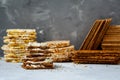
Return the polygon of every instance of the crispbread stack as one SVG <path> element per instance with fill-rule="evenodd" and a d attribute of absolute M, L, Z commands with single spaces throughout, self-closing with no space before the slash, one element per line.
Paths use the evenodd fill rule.
<path fill-rule="evenodd" d="M 71 61 L 71 56 L 72 56 L 71 52 L 74 51 L 74 46 L 72 45 L 70 45 L 70 41 L 68 40 L 59 40 L 55 41 L 49 41 L 43 42 L 39 44 L 41 46 L 38 46 L 42 49 L 52 52 L 51 57 L 54 63 L 55 62 L 66 62 Z M 33 43 L 30 44 L 35 45 Z"/>
<path fill-rule="evenodd" d="M 26 55 L 23 59 L 23 62 L 22 67 L 26 69 L 53 69 L 53 61 L 50 57 L 52 52 L 49 51 L 44 48 L 46 48 L 43 43 L 33 42 L 35 43 L 29 43 L 27 46 L 27 51 Z"/>
<path fill-rule="evenodd" d="M 74 51 L 74 47 L 75 46 L 71 45 L 67 47 L 58 48 L 48 49 L 48 50 L 53 52 L 51 58 L 52 58 L 54 62 L 67 62 L 71 61 L 72 53 Z"/>
<path fill-rule="evenodd" d="M 34 43 L 29 43 L 28 45 L 27 52 L 29 53 L 27 53 L 25 58 L 23 59 L 23 63 L 22 67 L 26 69 L 49 69 L 53 68 L 53 62 L 61 62 L 70 61 L 71 59 L 71 54 L 72 56 L 71 52 L 74 51 L 74 46 L 72 45 L 70 45 L 70 41 L 66 40 L 61 40 L 57 41 L 49 41 L 40 43 L 32 42 Z M 38 64 L 38 63 L 42 63 L 43 64 Z M 46 64 L 43 63 L 45 62 Z M 48 61 L 48 66 L 47 64 Z M 46 60 L 47 58 L 47 62 Z"/>
<path fill-rule="evenodd" d="M 71 61 L 71 56 L 72 56 L 71 52 L 74 51 L 74 46 L 72 45 L 70 45 L 70 41 L 68 40 L 61 40 L 57 41 L 48 41 L 43 43 L 47 45 L 45 46 L 48 47 L 47 50 L 52 52 L 51 57 L 52 58 L 54 62 L 66 62 Z"/>
<path fill-rule="evenodd" d="M 113 34 L 113 35 L 116 33 L 110 33 L 112 32 L 113 32 L 117 30 L 112 31 L 114 30 L 109 31 L 109 30 L 111 28 L 110 25 L 111 19 L 103 19 L 99 20 L 96 20 L 93 25 L 90 31 L 85 39 L 82 44 L 79 51 L 77 51 L 73 52 L 73 56 L 72 59 L 74 63 L 92 63 L 107 64 L 118 64 L 120 60 L 120 52 L 118 51 L 111 51 L 111 49 L 109 49 L 106 51 L 107 48 L 110 47 L 110 46 L 107 46 L 113 43 L 109 43 L 109 41 L 111 41 L 112 38 L 110 38 L 112 36 L 109 36 L 109 38 L 108 37 L 105 39 L 104 35 L 106 35 L 106 31 L 108 35 L 108 32 L 109 32 L 109 34 Z M 101 50 L 101 44 L 103 40 L 102 49 L 104 48 L 104 50 Z M 115 46 L 113 45 L 112 45 L 111 47 L 111 48 L 115 48 L 113 47 L 112 46 Z M 120 31 L 118 30 L 116 31 L 118 32 Z M 115 38 L 113 39 L 116 40 L 118 39 L 116 39 Z M 115 41 L 113 41 L 114 44 Z M 107 45 L 105 45 L 106 43 Z M 108 42 L 107 41 L 108 39 Z"/>
<path fill-rule="evenodd" d="M 104 50 L 78 50 L 80 51 L 76 51 L 73 53 L 74 55 L 72 58 L 75 64 L 76 63 L 80 63 L 83 64 L 81 63 L 87 64 L 85 63 L 90 64 L 88 63 L 97 64 L 118 64 L 120 62 L 119 57 L 120 59 L 120 51 L 116 51 Z"/>
<path fill-rule="evenodd" d="M 2 50 L 4 50 L 4 59 L 8 62 L 21 62 L 24 55 L 25 55 L 26 51 L 26 47 L 29 42 L 35 42 L 36 40 L 36 30 L 34 29 L 7 29 L 6 33 L 7 31 L 7 36 L 2 37 L 4 38 L 4 43 L 6 44 L 2 46 Z"/>
<path fill-rule="evenodd" d="M 103 50 L 120 50 L 120 37 L 119 39 L 120 35 L 120 25 L 116 25 L 114 26 L 110 26 L 110 27 L 104 36 L 103 41 L 101 46 Z"/>

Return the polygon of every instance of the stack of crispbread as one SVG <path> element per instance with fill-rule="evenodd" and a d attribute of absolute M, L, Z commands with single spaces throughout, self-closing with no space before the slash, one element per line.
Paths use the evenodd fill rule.
<path fill-rule="evenodd" d="M 45 49 L 45 48 L 44 44 L 36 42 L 32 43 L 29 43 L 27 46 L 27 51 L 26 55 L 23 59 L 23 62 L 22 67 L 26 69 L 53 69 L 53 61 L 50 57 L 52 52 L 49 51 Z"/>
<path fill-rule="evenodd" d="M 108 30 L 104 36 L 102 43 L 102 46 L 101 46 L 103 50 L 120 50 L 120 37 L 119 39 L 120 35 L 120 25 L 113 25 L 115 26 L 110 26 Z"/>
<path fill-rule="evenodd" d="M 71 52 L 74 51 L 74 46 L 72 45 L 70 45 L 70 41 L 68 40 L 57 40 L 55 41 L 49 41 L 43 42 L 39 44 L 35 44 L 36 45 L 37 45 L 42 49 L 52 52 L 51 57 L 54 63 L 55 62 L 66 62 L 71 61 L 71 56 L 72 56 Z M 29 43 L 33 45 L 34 45 L 34 43 Z"/>
<path fill-rule="evenodd" d="M 120 59 L 120 51 L 116 51 L 104 50 L 79 50 L 74 52 L 74 56 L 72 58 L 75 64 L 76 63 L 80 63 L 83 64 L 81 63 L 88 64 L 90 63 L 95 64 L 118 64 L 120 62 L 119 57 Z"/>
<path fill-rule="evenodd" d="M 71 52 L 74 51 L 74 46 L 72 45 L 70 45 L 70 41 L 68 40 L 60 40 L 58 41 L 52 41 L 44 42 L 44 45 L 45 43 L 47 48 L 48 46 L 47 50 L 52 52 L 51 57 L 52 58 L 54 62 L 66 62 L 71 61 L 71 56 L 72 56 Z"/>
<path fill-rule="evenodd" d="M 120 60 L 119 61 L 120 55 L 119 57 L 120 53 L 119 51 L 111 51 L 110 47 L 111 48 L 115 49 L 116 46 L 117 45 L 117 46 L 120 46 L 114 42 L 118 41 L 119 41 L 117 37 L 115 36 L 114 36 L 116 31 L 117 32 L 119 33 L 119 29 L 117 27 L 113 27 L 111 30 L 110 23 L 112 19 L 99 19 L 101 20 L 96 20 L 91 28 L 91 29 L 83 42 L 81 46 L 79 51 L 75 51 L 73 54 L 73 55 L 72 59 L 74 63 L 94 63 L 103 64 L 101 63 L 106 64 L 118 64 Z M 112 38 L 111 35 L 107 35 L 107 38 L 106 36 L 106 32 L 112 34 Z M 102 49 L 103 49 L 105 50 L 101 50 L 101 42 L 102 44 Z M 116 44 L 116 45 L 113 45 L 114 43 Z M 118 30 L 114 29 L 117 28 Z M 115 37 L 117 38 L 115 39 L 114 37 Z M 113 43 L 110 42 L 113 41 Z M 103 40 L 103 44 L 102 42 Z"/>
<path fill-rule="evenodd" d="M 5 45 L 2 46 L 2 50 L 4 50 L 4 59 L 8 62 L 21 62 L 24 55 L 25 55 L 26 51 L 26 47 L 29 42 L 35 42 L 36 40 L 36 30 L 34 29 L 7 29 L 6 33 L 7 31 L 7 36 L 4 36 L 4 41 Z"/>
<path fill-rule="evenodd" d="M 72 45 L 70 45 L 70 41 L 68 40 L 59 40 L 57 41 L 50 41 L 39 43 L 35 42 L 31 43 L 28 44 L 27 52 L 29 52 L 25 55 L 27 56 L 23 59 L 23 63 L 22 67 L 26 69 L 49 69 L 53 68 L 53 62 L 61 62 L 70 61 L 71 59 L 72 51 L 74 51 L 74 46 Z"/>
<path fill-rule="evenodd" d="M 53 52 L 51 58 L 52 58 L 54 62 L 67 62 L 71 61 L 72 54 L 71 54 L 73 50 L 74 52 L 74 46 L 72 44 L 71 46 L 60 48 L 48 49 L 49 50 Z"/>

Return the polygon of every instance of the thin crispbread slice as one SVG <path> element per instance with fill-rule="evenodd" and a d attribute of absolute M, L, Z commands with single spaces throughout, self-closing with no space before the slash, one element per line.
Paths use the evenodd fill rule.
<path fill-rule="evenodd" d="M 93 35 L 94 35 L 95 31 L 97 28 L 96 26 L 99 26 L 100 22 L 99 20 L 96 20 L 92 26 L 89 32 L 83 42 L 80 48 L 80 50 L 85 50 L 87 46 L 88 45 L 90 40 L 91 40 Z"/>
<path fill-rule="evenodd" d="M 100 24 L 97 28 L 96 32 L 95 32 L 93 37 L 92 35 L 92 39 L 90 41 L 88 47 L 87 45 L 87 50 L 91 50 L 93 48 L 95 41 L 96 43 L 96 39 L 97 39 L 99 34 L 102 29 L 102 27 L 105 23 L 105 20 L 101 20 Z"/>
<path fill-rule="evenodd" d="M 92 50 L 94 50 L 98 49 L 98 48 L 101 43 L 106 32 L 109 28 L 111 20 L 112 19 L 106 19 L 106 21 L 102 29 L 98 35 L 97 39 L 93 44 Z"/>

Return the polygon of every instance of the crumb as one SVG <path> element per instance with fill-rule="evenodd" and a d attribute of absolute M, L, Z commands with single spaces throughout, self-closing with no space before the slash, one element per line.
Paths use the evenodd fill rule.
<path fill-rule="evenodd" d="M 89 66 L 85 66 L 83 67 L 87 67 Z"/>

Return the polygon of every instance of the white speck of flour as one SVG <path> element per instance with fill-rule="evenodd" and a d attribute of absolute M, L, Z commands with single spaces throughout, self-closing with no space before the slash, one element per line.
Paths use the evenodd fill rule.
<path fill-rule="evenodd" d="M 44 34 L 44 30 L 40 30 L 39 32 L 40 34 Z"/>

